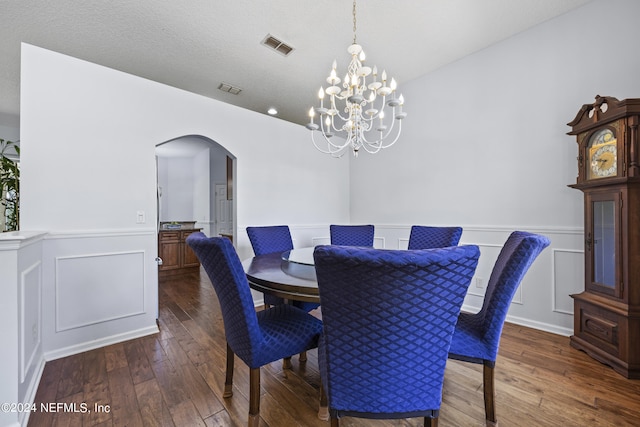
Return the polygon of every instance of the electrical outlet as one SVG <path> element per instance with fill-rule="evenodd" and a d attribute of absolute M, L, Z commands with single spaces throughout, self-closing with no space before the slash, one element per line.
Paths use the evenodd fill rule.
<path fill-rule="evenodd" d="M 475 284 L 476 288 L 481 289 L 485 288 L 484 287 L 484 279 L 479 277 L 476 277 L 475 280 Z"/>

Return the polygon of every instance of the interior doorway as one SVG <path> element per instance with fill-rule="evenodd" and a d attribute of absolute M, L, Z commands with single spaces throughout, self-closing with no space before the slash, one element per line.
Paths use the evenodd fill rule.
<path fill-rule="evenodd" d="M 209 138 L 199 135 L 185 135 L 156 145 L 158 229 L 164 224 L 175 222 L 194 222 L 196 228 L 200 228 L 208 236 L 216 236 L 222 232 L 231 236 L 235 236 L 235 210 L 233 194 L 227 195 L 227 188 L 235 193 L 235 186 L 231 185 L 235 159 L 224 147 Z"/>

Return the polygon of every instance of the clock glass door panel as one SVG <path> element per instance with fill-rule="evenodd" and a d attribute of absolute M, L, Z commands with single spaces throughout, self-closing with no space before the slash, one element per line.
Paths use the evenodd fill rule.
<path fill-rule="evenodd" d="M 593 276 L 594 282 L 606 287 L 615 288 L 615 207 L 613 201 L 594 201 L 593 206 Z"/>
<path fill-rule="evenodd" d="M 590 290 L 620 298 L 621 296 L 619 268 L 620 220 L 620 194 L 616 192 L 596 193 L 587 194 L 586 237 L 586 261 L 587 285 Z"/>

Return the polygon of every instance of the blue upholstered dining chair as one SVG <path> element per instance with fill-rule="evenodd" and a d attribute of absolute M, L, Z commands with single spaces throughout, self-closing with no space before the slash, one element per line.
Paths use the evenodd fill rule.
<path fill-rule="evenodd" d="M 496 419 L 494 401 L 494 369 L 501 335 L 506 316 L 513 297 L 520 283 L 531 265 L 543 249 L 551 243 L 547 237 L 522 231 L 514 231 L 506 241 L 496 261 L 488 283 L 482 307 L 477 314 L 461 313 L 457 323 L 449 352 L 449 358 L 475 363 L 483 364 L 483 382 L 485 410 L 487 425 L 493 425 L 497 423 Z"/>
<path fill-rule="evenodd" d="M 276 225 L 274 226 L 251 226 L 246 228 L 247 233 L 253 249 L 255 256 L 278 252 L 279 253 L 285 252 L 294 249 L 289 227 L 286 225 Z M 264 302 L 267 307 L 284 303 L 284 299 L 273 295 L 264 294 Z M 295 301 L 294 305 L 306 311 L 310 311 L 318 307 L 318 304 L 309 302 Z"/>
<path fill-rule="evenodd" d="M 462 234 L 463 229 L 460 227 L 445 227 L 423 226 L 413 225 L 411 228 L 408 246 L 408 250 L 419 249 L 441 248 L 458 245 Z"/>
<path fill-rule="evenodd" d="M 278 225 L 274 226 L 257 226 L 247 227 L 246 230 L 254 252 L 255 256 L 278 252 L 281 253 L 293 249 L 293 244 L 289 227 L 285 225 Z M 264 294 L 264 303 L 268 306 L 283 304 L 284 299 L 273 295 Z"/>
<path fill-rule="evenodd" d="M 190 234 L 186 241 L 196 254 L 209 277 L 218 297 L 222 313 L 227 344 L 226 378 L 223 397 L 232 397 L 234 361 L 234 354 L 250 367 L 250 382 L 248 427 L 257 427 L 259 423 L 260 397 L 260 367 L 269 363 L 316 347 L 322 328 L 322 322 L 304 311 L 291 305 L 282 304 L 256 313 L 246 276 L 241 263 L 230 240 L 223 237 L 206 237 L 202 232 Z"/>
<path fill-rule="evenodd" d="M 318 361 L 321 374 L 323 395 L 319 417 L 326 416 L 327 403 L 332 426 L 338 426 L 340 417 L 349 416 L 365 418 L 395 418 L 424 417 L 425 426 L 436 426 L 442 399 L 443 378 L 451 339 L 461 306 L 478 262 L 479 250 L 477 246 L 461 246 L 438 249 L 408 251 L 326 245 L 316 247 L 314 255 L 324 326 L 318 350 Z"/>
<path fill-rule="evenodd" d="M 373 247 L 374 237 L 374 225 L 330 225 L 330 241 L 332 245 L 352 246 Z"/>

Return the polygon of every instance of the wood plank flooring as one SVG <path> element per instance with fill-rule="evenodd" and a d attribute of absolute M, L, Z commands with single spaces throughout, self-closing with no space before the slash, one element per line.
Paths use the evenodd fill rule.
<path fill-rule="evenodd" d="M 53 426 L 134 426 L 208 427 L 245 426 L 247 422 L 249 381 L 247 367 L 237 358 L 233 398 L 223 399 L 225 356 L 224 330 L 217 299 L 206 275 L 201 273 L 162 279 L 159 290 L 159 334 L 125 342 L 48 362 L 37 392 L 36 403 L 57 404 L 58 412 L 32 412 L 28 427 Z M 506 324 L 496 368 L 497 414 L 501 427 L 529 427 L 640 426 L 640 381 L 626 379 L 570 346 L 567 338 L 511 324 Z M 283 371 L 281 361 L 262 368 L 261 427 L 329 426 L 317 418 L 319 377 L 316 350 L 308 352 L 308 362 L 300 364 L 294 355 L 292 371 Z M 447 367 L 439 427 L 484 426 L 481 366 L 450 360 Z M 420 419 L 383 421 L 342 418 L 343 427 L 369 426 L 423 426 Z M 88 411 L 81 410 L 84 402 Z"/>

